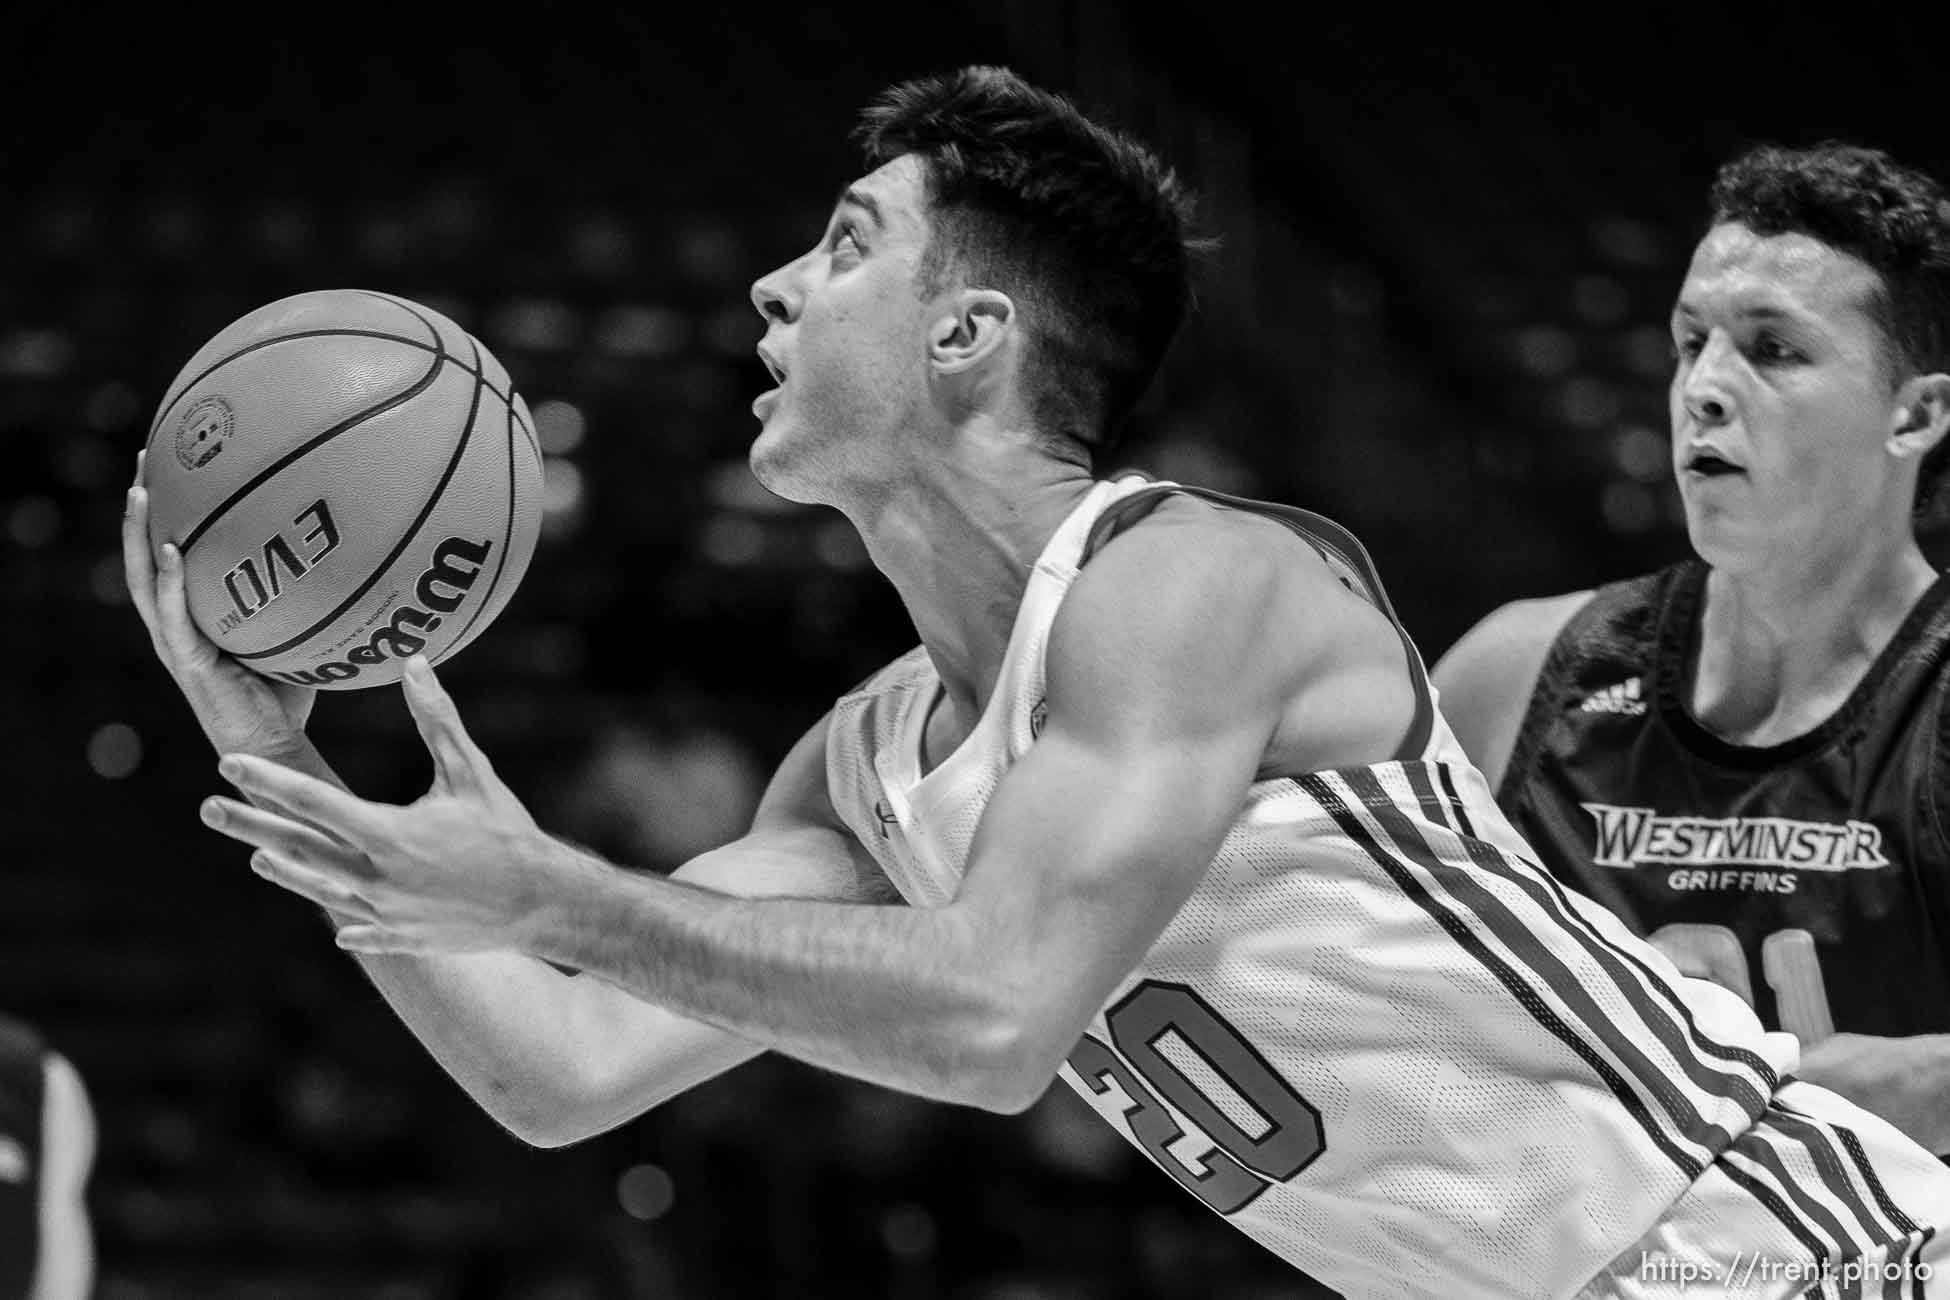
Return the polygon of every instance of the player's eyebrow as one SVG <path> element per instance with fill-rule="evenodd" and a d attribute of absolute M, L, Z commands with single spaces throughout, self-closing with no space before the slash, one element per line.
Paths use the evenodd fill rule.
<path fill-rule="evenodd" d="M 1806 319 L 1804 315 L 1787 308 L 1770 305 L 1757 304 L 1735 308 L 1732 314 L 1741 319 L 1768 322 L 1800 323 Z M 1701 313 L 1695 306 L 1682 301 L 1675 305 L 1672 315 L 1674 320 L 1697 319 Z"/>
<path fill-rule="evenodd" d="M 885 223 L 881 208 L 872 195 L 854 185 L 847 184 L 842 186 L 835 202 L 835 208 L 849 205 L 863 209 L 875 227 L 885 230 Z"/>

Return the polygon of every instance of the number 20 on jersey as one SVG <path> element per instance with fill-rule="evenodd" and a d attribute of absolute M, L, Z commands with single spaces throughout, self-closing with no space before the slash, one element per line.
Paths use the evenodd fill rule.
<path fill-rule="evenodd" d="M 1157 1164 L 1220 1214 L 1232 1214 L 1247 1206 L 1270 1185 L 1296 1176 L 1326 1148 L 1318 1111 L 1291 1088 L 1250 1044 L 1189 986 L 1146 980 L 1105 1014 L 1112 1044 L 1085 1034 L 1067 1062 L 1099 1098 L 1122 1092 L 1122 1109 L 1135 1140 Z M 1165 1101 L 1214 1143 L 1197 1170 L 1169 1148 L 1186 1134 Z"/>

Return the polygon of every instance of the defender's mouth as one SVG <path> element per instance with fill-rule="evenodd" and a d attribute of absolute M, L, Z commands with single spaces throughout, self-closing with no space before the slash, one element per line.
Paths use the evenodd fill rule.
<path fill-rule="evenodd" d="M 1745 473 L 1744 467 L 1734 463 L 1710 447 L 1701 447 L 1692 451 L 1686 459 L 1685 468 L 1687 472 L 1709 478 Z"/>

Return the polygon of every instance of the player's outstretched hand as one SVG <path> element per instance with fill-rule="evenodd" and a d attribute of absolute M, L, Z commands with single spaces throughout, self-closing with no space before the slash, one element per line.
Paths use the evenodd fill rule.
<path fill-rule="evenodd" d="M 471 738 L 423 655 L 408 661 L 402 684 L 410 709 L 434 762 L 435 779 L 427 795 L 405 808 L 362 800 L 330 784 L 263 759 L 226 754 L 220 772 L 251 800 L 290 811 L 289 817 L 222 796 L 204 803 L 204 820 L 224 833 L 258 848 L 251 861 L 256 873 L 330 910 L 339 921 L 339 946 L 364 953 L 465 952 L 522 948 L 526 923 L 550 894 L 548 874 L 565 866 L 557 844 L 543 833 Z"/>
<path fill-rule="evenodd" d="M 316 693 L 311 689 L 276 683 L 249 670 L 223 653 L 197 629 L 187 610 L 181 554 L 172 543 L 162 546 L 160 573 L 148 539 L 148 495 L 143 483 L 143 455 L 139 453 L 135 480 L 128 493 L 122 528 L 122 547 L 126 581 L 133 602 L 149 633 L 157 655 L 188 701 L 204 731 L 219 753 L 239 752 L 275 758 L 291 755 L 304 743 L 304 728 Z"/>

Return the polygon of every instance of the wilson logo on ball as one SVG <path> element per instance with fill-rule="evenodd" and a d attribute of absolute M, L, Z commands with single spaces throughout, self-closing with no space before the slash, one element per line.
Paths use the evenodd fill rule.
<path fill-rule="evenodd" d="M 326 501 L 321 497 L 292 519 L 293 527 L 305 525 L 309 519 L 312 526 L 299 537 L 295 547 L 280 531 L 263 543 L 257 556 L 248 556 L 226 572 L 223 581 L 234 610 L 223 615 L 218 630 L 227 632 L 243 624 L 284 593 L 283 574 L 294 584 L 305 577 L 325 556 L 338 547 L 341 538 Z"/>
<path fill-rule="evenodd" d="M 442 625 L 443 616 L 453 614 L 468 598 L 493 548 L 492 541 L 471 542 L 459 537 L 448 537 L 435 548 L 431 564 L 419 575 L 413 592 L 417 605 L 403 605 L 394 611 L 389 622 L 373 631 L 365 644 L 353 646 L 342 660 L 330 661 L 302 671 L 279 670 L 271 674 L 294 685 L 316 686 L 357 678 L 362 668 L 376 666 L 390 659 L 407 659 L 425 649 L 427 636 Z"/>

